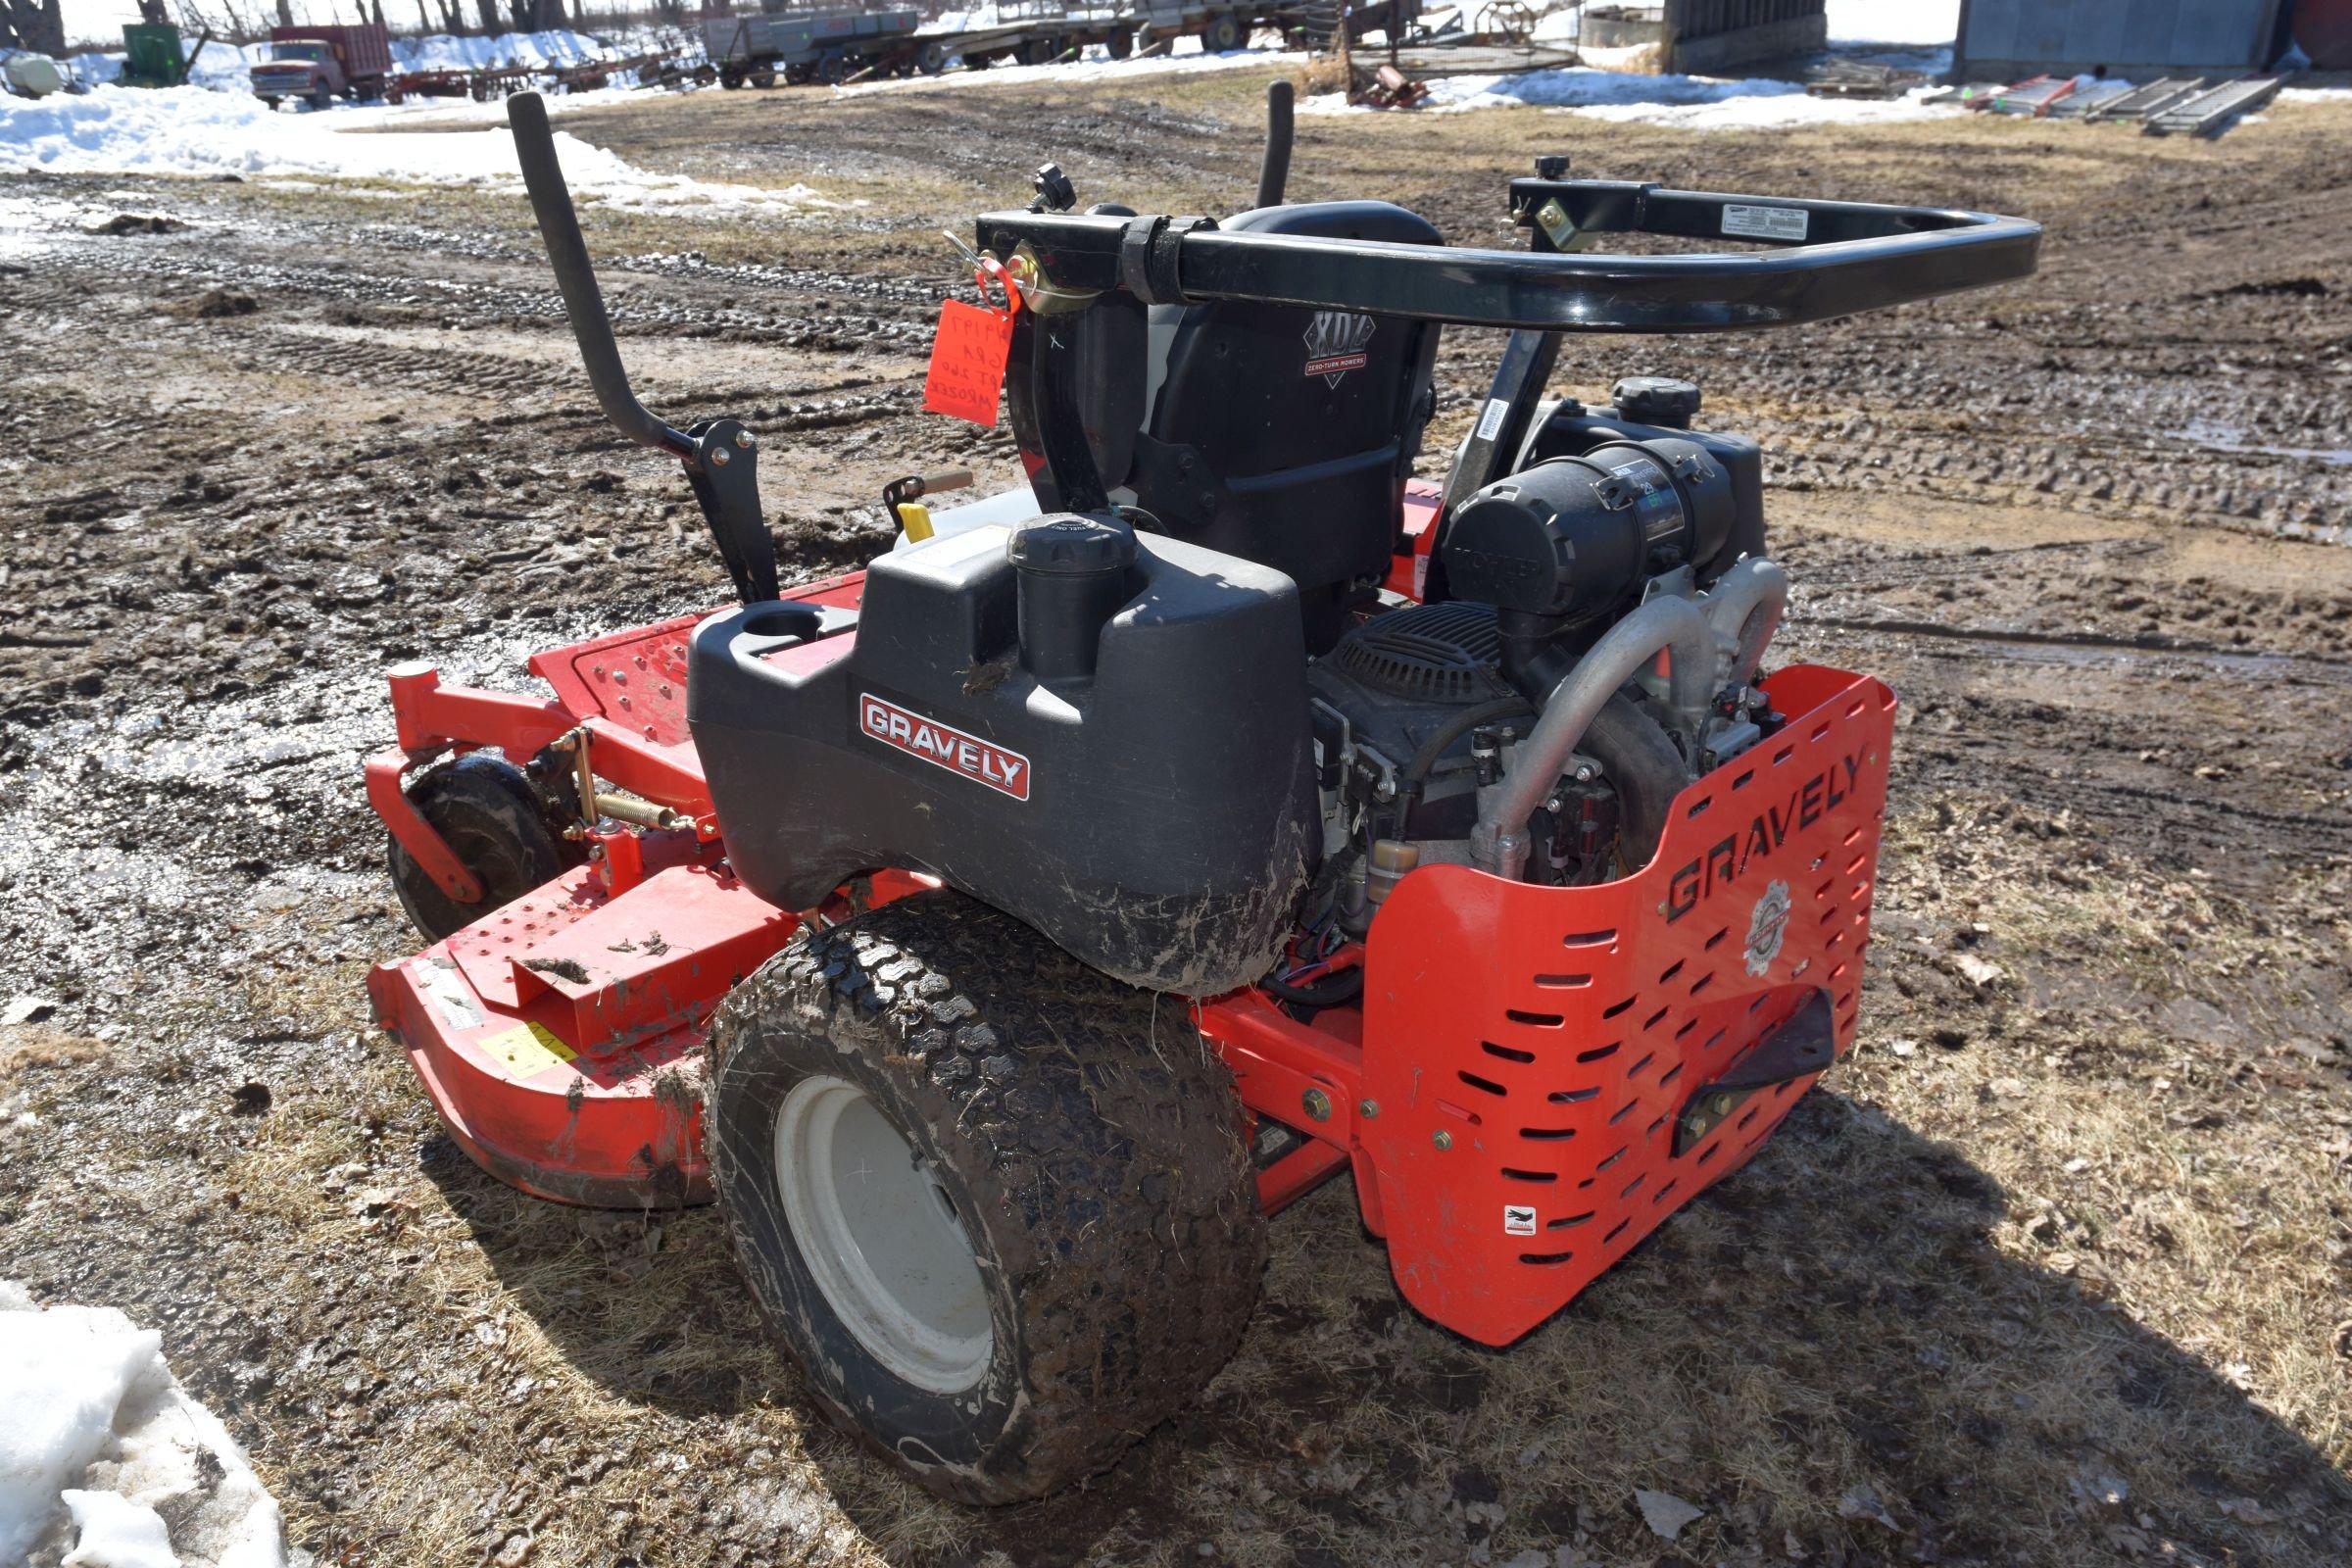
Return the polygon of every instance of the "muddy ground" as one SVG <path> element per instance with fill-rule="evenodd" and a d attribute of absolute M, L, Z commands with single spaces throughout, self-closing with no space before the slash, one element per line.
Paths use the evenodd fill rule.
<path fill-rule="evenodd" d="M 670 466 L 622 447 L 595 416 L 516 198 L 474 192 L 66 178 L 0 180 L 0 1274 L 159 1326 L 181 1375 L 250 1448 L 301 1545 L 324 1563 L 922 1562 L 2342 1564 L 2352 1547 L 2352 107 L 2287 104 L 2214 146 L 2012 122 L 1726 136 L 1627 127 L 1536 111 L 1303 121 L 1295 195 L 1384 195 L 1424 211 L 1457 242 L 1499 241 L 1502 179 L 1544 149 L 1600 176 L 1996 208 L 2050 225 L 2038 280 L 1783 337 L 1573 343 L 1559 382 L 1592 393 L 1635 371 L 1692 375 L 1716 423 L 1765 442 L 1776 548 L 1800 584 L 1778 653 L 1883 672 L 1906 698 L 1860 1047 L 1763 1155 L 1515 1348 L 1480 1350 L 1403 1309 L 1342 1184 L 1280 1218 L 1258 1318 L 1204 1402 L 1081 1493 L 996 1514 L 934 1503 L 824 1427 L 761 1339 L 710 1213 L 607 1217 L 524 1200 L 454 1152 L 363 1003 L 368 966 L 409 950 L 357 767 L 390 733 L 380 675 L 406 658 L 519 688 L 529 650 L 721 600 L 724 579 Z M 836 102 L 811 91 L 657 99 L 568 122 L 644 166 L 778 187 L 803 180 L 843 205 L 796 216 L 589 214 L 631 365 L 656 408 L 741 415 L 762 433 L 767 503 L 796 566 L 854 564 L 879 544 L 882 480 L 953 458 L 1012 480 L 1008 441 L 917 413 L 920 361 L 953 260 L 935 231 L 1024 193 L 1027 169 L 1058 158 L 1087 198 L 1215 213 L 1246 205 L 1257 78 L 1240 75 L 1099 90 L 972 87 Z M 1495 344 L 1454 333 L 1442 360 L 1441 435 L 1460 432 Z M 1670 1546 L 1637 1512 L 1638 1487 L 1705 1510 Z M 122 212 L 170 216 L 171 232 L 86 233 Z"/>

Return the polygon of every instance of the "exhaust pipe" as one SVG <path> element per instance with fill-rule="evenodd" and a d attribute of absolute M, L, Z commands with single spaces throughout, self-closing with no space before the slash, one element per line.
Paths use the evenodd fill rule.
<path fill-rule="evenodd" d="M 1697 721 L 1714 693 L 1721 651 L 1712 625 L 1693 601 L 1664 596 L 1642 606 L 1613 626 L 1552 690 L 1529 738 L 1516 747 L 1510 768 L 1498 784 L 1482 792 L 1480 815 L 1471 837 L 1471 856 L 1477 866 L 1513 881 L 1521 878 L 1531 846 L 1525 823 L 1559 779 L 1599 710 L 1620 688 L 1649 667 L 1662 650 L 1670 656 L 1670 707 L 1685 725 Z"/>
<path fill-rule="evenodd" d="M 1748 556 L 1724 572 L 1700 605 L 1709 623 L 1733 650 L 1725 685 L 1743 688 L 1751 684 L 1765 653 L 1784 617 L 1791 584 L 1784 569 L 1766 558 Z"/>

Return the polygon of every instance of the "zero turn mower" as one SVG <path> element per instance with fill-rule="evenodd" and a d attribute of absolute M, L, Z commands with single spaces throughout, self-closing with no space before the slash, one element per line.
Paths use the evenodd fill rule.
<path fill-rule="evenodd" d="M 367 767 L 403 900 L 430 946 L 375 970 L 369 989 L 455 1141 L 495 1175 L 546 1199 L 609 1206 L 722 1204 L 746 1281 L 822 1405 L 940 1494 L 987 1503 L 1035 1496 L 1095 1472 L 1194 1396 L 1234 1351 L 1259 1288 L 1266 1217 L 1343 1169 L 1408 1302 L 1449 1330 L 1499 1347 L 1540 1325 L 1689 1200 L 1746 1161 L 1854 1037 L 1895 701 L 1874 677 L 1802 664 L 1761 673 L 1789 585 L 1766 553 L 1758 445 L 1697 427 L 1698 390 L 1680 380 L 1625 379 L 1605 408 L 1544 395 L 1562 335 L 1782 328 L 2030 275 L 2035 225 L 1966 211 L 1712 194 L 1568 177 L 1563 159 L 1508 185 L 1526 251 L 1454 249 L 1411 211 L 1372 200 L 1282 205 L 1287 102 L 1255 209 L 1220 222 L 1074 205 L 1051 165 L 1031 209 L 980 216 L 972 255 L 1006 306 L 945 316 L 932 391 L 992 420 L 1002 374 L 1029 488 L 933 515 L 911 478 L 889 497 L 906 531 L 861 572 L 780 586 L 747 427 L 724 416 L 674 429 L 630 393 L 536 95 L 509 100 L 532 201 L 595 391 L 622 433 L 680 459 L 740 601 L 535 656 L 541 698 L 448 686 L 422 663 L 391 673 L 398 745 Z M 1442 488 L 1412 477 L 1444 325 L 1504 329 L 1499 368 Z M 1730 254 L 1592 254 L 1612 234 L 1757 242 Z"/>

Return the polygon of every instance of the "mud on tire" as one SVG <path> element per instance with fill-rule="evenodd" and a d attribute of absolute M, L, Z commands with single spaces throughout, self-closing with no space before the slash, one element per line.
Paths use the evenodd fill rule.
<path fill-rule="evenodd" d="M 1185 1003 L 1129 987 L 1084 966 L 1017 920 L 953 892 L 906 899 L 800 938 L 733 992 L 713 1023 L 707 1141 L 741 1269 L 773 1329 L 829 1413 L 937 1493 L 968 1502 L 1004 1503 L 1042 1495 L 1107 1466 L 1140 1436 L 1191 1400 L 1232 1355 L 1256 1298 L 1266 1247 L 1230 1076 L 1198 1035 Z M 779 1185 L 778 1118 L 813 1094 L 841 1096 L 828 1082 L 855 1087 L 883 1117 L 957 1221 L 977 1268 L 989 1338 L 966 1387 L 920 1387 L 867 1348 L 804 1254 Z"/>

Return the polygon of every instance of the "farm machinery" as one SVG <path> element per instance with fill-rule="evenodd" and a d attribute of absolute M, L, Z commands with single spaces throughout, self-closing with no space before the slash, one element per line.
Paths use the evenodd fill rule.
<path fill-rule="evenodd" d="M 421 662 L 390 674 L 397 746 L 367 765 L 399 894 L 429 945 L 373 972 L 369 989 L 455 1142 L 493 1174 L 545 1199 L 620 1208 L 719 1201 L 748 1287 L 822 1407 L 934 1491 L 976 1503 L 1035 1497 L 1098 1470 L 1197 1393 L 1235 1349 L 1257 1296 L 1267 1217 L 1343 1171 L 1407 1302 L 1455 1333 L 1501 1347 L 1540 1325 L 1699 1192 L 1747 1161 L 1854 1037 L 1896 705 L 1871 675 L 1768 662 L 1789 582 L 1767 554 L 1758 445 L 1699 427 L 1690 384 L 1635 376 L 1597 408 L 1545 392 L 1563 335 L 1781 328 L 2030 275 L 2040 231 L 2021 220 L 1918 207 L 1714 194 L 1573 177 L 1552 158 L 1507 188 L 1525 251 L 1449 248 L 1421 217 L 1382 201 L 1281 203 L 1288 140 L 1272 137 L 1256 208 L 1220 221 L 1075 206 L 1051 165 L 1029 209 L 981 215 L 970 249 L 991 304 L 947 303 L 931 380 L 995 417 L 1000 378 L 1028 490 L 935 514 L 936 477 L 891 487 L 903 535 L 859 572 L 784 585 L 759 493 L 756 433 L 725 416 L 673 427 L 629 388 L 536 95 L 510 102 L 530 195 L 593 389 L 622 434 L 678 459 L 733 583 L 735 602 L 536 655 L 537 697 L 446 685 Z M 1494 380 L 1440 485 L 1413 477 L 1443 328 L 1504 332 Z M 1671 256 L 1592 252 L 1610 235 L 1755 243 Z"/>

